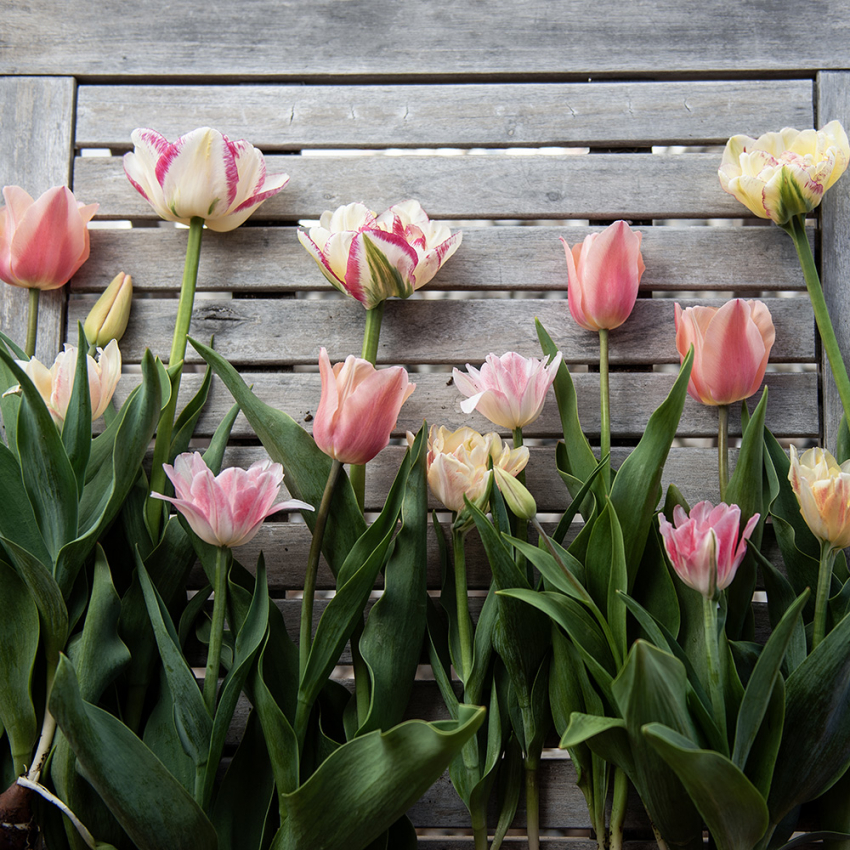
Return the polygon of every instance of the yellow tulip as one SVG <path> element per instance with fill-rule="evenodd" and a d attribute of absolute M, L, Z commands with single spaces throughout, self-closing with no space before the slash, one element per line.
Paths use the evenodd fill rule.
<path fill-rule="evenodd" d="M 85 335 L 90 345 L 103 347 L 113 340 L 120 341 L 127 327 L 132 301 L 132 277 L 119 271 L 89 313 L 84 326 Z"/>
<path fill-rule="evenodd" d="M 799 458 L 793 445 L 790 450 L 791 465 L 788 478 L 800 504 L 801 514 L 812 532 L 819 540 L 829 542 L 834 551 L 850 546 L 850 460 L 839 465 L 831 453 L 820 448 L 808 449 Z"/>

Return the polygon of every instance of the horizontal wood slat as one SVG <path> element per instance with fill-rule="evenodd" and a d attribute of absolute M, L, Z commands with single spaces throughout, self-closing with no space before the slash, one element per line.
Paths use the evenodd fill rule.
<path fill-rule="evenodd" d="M 451 376 L 446 373 L 411 375 L 416 384 L 415 392 L 401 409 L 394 436 L 403 436 L 405 432 L 418 430 L 423 421 L 455 429 L 465 424 L 481 432 L 498 431 L 505 437 L 510 436 L 478 413 L 464 414 L 459 405 L 464 396 L 451 384 Z M 778 436 L 817 436 L 818 378 L 813 373 L 768 373 L 766 383 L 770 393 L 766 425 Z M 615 373 L 611 373 L 611 429 L 614 439 L 641 437 L 649 417 L 666 396 L 673 384 L 676 375 L 663 373 Z M 311 433 L 322 385 L 318 374 L 246 373 L 242 376 L 262 401 L 289 414 L 304 428 Z M 591 438 L 599 436 L 599 375 L 578 372 L 573 377 L 583 429 Z M 714 437 L 717 432 L 717 410 L 688 398 L 677 433 L 683 437 Z M 202 415 L 195 429 L 196 437 L 210 437 L 233 403 L 232 396 L 216 376 Z M 562 437 L 562 428 L 552 390 L 538 420 L 523 429 L 525 438 Z M 185 405 L 200 386 L 201 374 L 184 375 L 180 392 L 180 406 Z M 137 375 L 124 375 L 115 395 L 120 405 L 139 380 Z M 238 439 L 253 438 L 255 433 L 241 413 L 230 435 Z M 730 434 L 740 436 L 739 406 L 733 404 L 730 419 Z"/>
<path fill-rule="evenodd" d="M 752 217 L 745 207 L 721 189 L 717 175 L 719 154 L 650 154 L 539 155 L 535 156 L 508 155 L 406 156 L 267 156 L 268 173 L 288 173 L 291 179 L 285 190 L 267 201 L 254 216 L 255 220 L 291 220 L 317 218 L 323 211 L 358 200 L 379 211 L 406 198 L 416 198 L 432 217 L 455 219 L 590 219 L 737 218 Z M 75 192 L 83 201 L 100 203 L 99 217 L 107 219 L 157 219 L 155 211 L 128 183 L 119 157 L 77 157 L 74 167 Z"/>
<path fill-rule="evenodd" d="M 735 133 L 755 134 L 786 126 L 805 127 L 813 124 L 812 83 L 807 80 L 766 81 L 468 85 L 340 86 L 243 85 L 239 86 L 81 86 L 78 96 L 76 146 L 131 149 L 130 133 L 137 127 L 152 127 L 171 140 L 201 124 L 217 128 L 232 138 L 245 138 L 265 151 L 316 148 L 504 147 L 547 145 L 604 146 L 682 144 L 723 144 Z"/>
<path fill-rule="evenodd" d="M 737 292 L 805 289 L 792 241 L 777 227 L 693 227 L 636 227 L 643 235 L 641 250 L 646 267 L 641 283 L 642 290 L 733 290 Z M 421 293 L 461 290 L 520 291 L 567 291 L 567 268 L 560 236 L 571 246 L 580 243 L 590 233 L 599 232 L 600 227 L 463 226 L 463 244 Z M 300 245 L 295 227 L 243 227 L 228 233 L 204 232 L 198 280 L 198 291 L 334 292 L 307 251 Z M 71 293 L 101 292 L 119 269 L 133 276 L 134 292 L 179 292 L 188 231 L 180 227 L 142 228 L 91 231 L 91 256 L 71 281 Z"/>
<path fill-rule="evenodd" d="M 459 74 L 481 79 L 499 75 L 521 77 L 573 75 L 581 80 L 607 75 L 767 72 L 847 67 L 848 20 L 842 0 L 821 0 L 814 14 L 795 14 L 773 4 L 730 4 L 721 0 L 708 0 L 697 5 L 670 0 L 627 4 L 614 0 L 599 0 L 591 6 L 579 0 L 492 0 L 485 5 L 469 0 L 453 3 L 389 4 L 365 0 L 316 0 L 310 4 L 254 0 L 249 5 L 213 0 L 200 5 L 141 0 L 129 6 L 122 0 L 87 0 L 76 4 L 71 15 L 64 0 L 42 0 L 37 5 L 13 0 L 4 9 L 4 36 L 0 52 L 0 74 L 71 74 L 88 79 L 187 78 L 199 81 L 269 79 L 453 79 Z"/>
<path fill-rule="evenodd" d="M 511 350 L 530 355 L 540 351 L 535 329 L 535 318 L 543 322 L 568 364 L 594 362 L 598 359 L 597 335 L 578 326 L 571 318 L 566 300 L 504 300 L 482 299 L 429 301 L 412 299 L 405 302 L 394 300 L 387 302 L 377 357 L 379 363 L 455 365 L 481 361 L 497 340 L 501 353 Z M 189 333 L 206 344 L 214 334 L 216 350 L 235 365 L 317 364 L 320 346 L 325 345 L 334 362 L 362 349 L 364 310 L 358 302 L 343 298 L 323 301 L 249 299 L 196 301 Z M 629 321 L 610 334 L 610 362 L 614 364 L 679 363 L 675 343 L 674 302 L 670 299 L 639 299 Z M 811 362 L 814 358 L 814 335 L 811 306 L 802 299 L 767 299 L 776 329 L 776 342 L 771 354 L 772 363 Z M 126 362 L 139 362 L 146 348 L 156 352 L 169 352 L 177 300 L 139 300 L 134 304 L 131 321 L 120 347 Z M 69 328 L 84 320 L 93 302 L 85 298 L 69 302 Z M 724 299 L 677 299 L 683 308 L 696 303 L 720 306 Z M 202 362 L 190 346 L 186 362 Z"/>

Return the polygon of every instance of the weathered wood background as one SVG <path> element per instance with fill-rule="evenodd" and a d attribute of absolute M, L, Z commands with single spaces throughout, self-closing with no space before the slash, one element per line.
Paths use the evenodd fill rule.
<path fill-rule="evenodd" d="M 573 324 L 565 302 L 566 267 L 559 235 L 572 244 L 611 220 L 626 218 L 642 231 L 646 270 L 635 314 L 611 339 L 614 458 L 620 463 L 672 383 L 675 367 L 673 303 L 720 303 L 731 295 L 767 300 L 778 328 L 768 385 L 768 424 L 779 437 L 833 442 L 840 406 L 820 360 L 820 350 L 792 243 L 721 191 L 716 174 L 721 147 L 730 135 L 811 126 L 836 118 L 850 125 L 850 7 L 847 0 L 758 4 L 549 0 L 464 0 L 418 4 L 357 0 L 172 3 L 155 0 L 83 2 L 3 0 L 0 48 L 0 181 L 37 193 L 66 182 L 83 202 L 100 202 L 90 260 L 68 287 L 42 300 L 38 356 L 49 362 L 117 270 L 132 273 L 138 297 L 122 349 L 128 367 L 118 395 L 127 396 L 144 347 L 167 355 L 182 270 L 186 231 L 161 223 L 124 178 L 121 161 L 134 127 L 151 126 L 171 138 L 205 124 L 251 141 L 267 154 L 269 170 L 290 173 L 291 183 L 236 233 L 205 234 L 192 332 L 231 359 L 264 400 L 285 409 L 308 429 L 320 396 L 315 364 L 321 344 L 337 359 L 360 350 L 363 310 L 334 294 L 296 239 L 296 225 L 356 199 L 379 210 L 411 196 L 464 232 L 463 246 L 428 287 L 409 301 L 388 304 L 378 357 L 381 363 L 403 363 L 416 373 L 417 391 L 402 411 L 396 436 L 428 422 L 489 428 L 483 417 L 462 415 L 448 369 L 511 350 L 538 355 L 533 319 L 541 318 L 574 371 L 582 420 L 593 440 L 599 429 L 596 337 Z M 842 343 L 849 351 L 850 177 L 833 187 L 810 228 Z M 690 499 L 717 498 L 714 412 L 689 399 L 664 476 Z M 557 756 L 548 762 L 541 809 L 549 848 L 586 850 L 589 823 L 570 763 Z M 287 592 L 299 588 L 308 542 L 303 524 L 268 523 L 242 556 L 248 564 L 263 547 L 278 605 L 288 610 Z M 554 470 L 552 443 L 560 428 L 553 400 L 526 434 L 535 444 L 527 476 L 542 508 L 553 513 L 565 507 L 565 491 Z M 418 827 L 459 831 L 455 838 L 424 836 L 422 847 L 468 849 L 467 815 L 444 777 L 410 813 Z M 367 506 L 379 507 L 403 450 L 394 445 L 369 466 Z M 26 293 L 0 289 L 1 329 L 22 340 Z M 263 451 L 240 416 L 227 462 L 248 463 Z M 216 381 L 198 435 L 209 436 L 231 400 Z M 424 680 L 416 690 L 411 717 L 439 711 L 434 684 Z M 489 581 L 482 557 L 470 554 L 471 586 L 481 591 Z M 638 843 L 648 835 L 636 804 L 629 824 Z M 189 374 L 181 390 L 187 398 L 201 376 Z M 437 587 L 439 571 L 432 562 L 430 586 Z M 327 570 L 318 585 L 333 587 Z M 525 846 L 519 835 L 505 846 Z"/>

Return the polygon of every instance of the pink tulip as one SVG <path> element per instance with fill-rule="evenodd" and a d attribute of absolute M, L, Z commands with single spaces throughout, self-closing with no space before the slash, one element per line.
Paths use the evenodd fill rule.
<path fill-rule="evenodd" d="M 284 475 L 281 465 L 267 460 L 254 463 L 247 471 L 240 468 L 227 468 L 216 477 L 205 463 L 199 452 L 177 455 L 173 466 L 164 463 L 163 468 L 174 486 L 176 497 L 172 498 L 154 492 L 151 496 L 174 504 L 185 517 L 193 531 L 204 541 L 214 546 L 233 548 L 246 543 L 253 538 L 265 518 L 278 511 L 298 509 L 313 510 L 311 506 L 294 499 L 274 504 L 279 493 Z"/>
<path fill-rule="evenodd" d="M 726 405 L 749 397 L 757 391 L 763 379 L 771 348 L 775 338 L 775 330 L 769 310 L 762 302 L 736 299 L 719 308 L 698 306 L 682 309 L 675 304 L 676 332 L 676 345 L 682 361 L 693 344 L 694 360 L 688 388 L 689 395 L 706 405 Z"/>
<path fill-rule="evenodd" d="M 18 186 L 6 186 L 3 191 L 6 206 L 0 207 L 0 279 L 11 285 L 33 289 L 50 290 L 58 288 L 65 284 L 88 258 L 90 249 L 87 224 L 98 209 L 98 204 L 84 205 L 78 204 L 70 190 L 62 186 L 51 188 L 35 200 L 25 191 Z"/>
<path fill-rule="evenodd" d="M 313 436 L 318 447 L 329 456 L 343 463 L 363 465 L 371 460 L 388 444 L 391 432 L 395 428 L 400 408 L 415 389 L 415 384 L 409 383 L 407 371 L 400 366 L 379 370 L 366 360 L 349 355 L 344 362 L 331 366 L 325 347 L 320 350 L 319 364 L 322 383 L 322 393 L 313 428 Z"/>
<path fill-rule="evenodd" d="M 129 181 L 163 219 L 188 224 L 194 216 L 203 218 L 207 227 L 213 231 L 226 232 L 239 227 L 261 203 L 281 191 L 290 178 L 285 174 L 267 175 L 263 155 L 245 140 L 231 140 L 219 131 L 204 127 L 182 136 L 172 143 L 151 129 L 135 129 L 131 136 L 136 149 L 124 155 L 124 170 Z"/>
<path fill-rule="evenodd" d="M 495 425 L 512 430 L 523 427 L 535 421 L 540 414 L 549 388 L 555 379 L 562 357 L 559 352 L 547 367 L 548 358 L 525 358 L 513 352 L 509 352 L 500 357 L 490 353 L 480 371 L 467 364 L 468 375 L 455 368 L 453 372 L 454 385 L 468 398 L 461 402 L 461 409 L 468 414 L 476 409 Z"/>
<path fill-rule="evenodd" d="M 739 531 L 741 511 L 738 506 L 721 503 L 715 507 L 707 500 L 694 505 L 689 517 L 678 504 L 673 511 L 675 529 L 663 515 L 659 515 L 660 531 L 664 540 L 665 548 L 675 571 L 683 582 L 710 599 L 730 584 L 746 553 L 746 544 L 760 516 L 756 513 L 747 523 L 739 539 Z"/>
<path fill-rule="evenodd" d="M 563 238 L 569 275 L 568 298 L 570 312 L 577 323 L 587 330 L 613 329 L 624 323 L 631 313 L 637 298 L 639 283 L 645 268 L 640 250 L 642 234 L 633 230 L 623 221 L 618 221 L 598 233 L 589 234 L 582 244 L 570 248 Z"/>

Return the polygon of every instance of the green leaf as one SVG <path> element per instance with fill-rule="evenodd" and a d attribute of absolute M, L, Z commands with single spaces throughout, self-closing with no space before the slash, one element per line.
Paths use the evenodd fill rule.
<path fill-rule="evenodd" d="M 763 718 L 749 755 L 744 771 L 747 776 L 764 798 L 768 799 L 783 731 L 785 712 L 785 689 L 784 680 L 781 673 L 777 678 Z"/>
<path fill-rule="evenodd" d="M 212 379 L 212 369 L 207 365 L 201 385 L 196 393 L 185 406 L 174 423 L 171 446 L 169 452 L 169 460 L 188 450 L 189 443 L 193 435 L 195 426 L 202 412 L 207 399 Z"/>
<path fill-rule="evenodd" d="M 332 462 L 315 444 L 312 438 L 288 415 L 265 404 L 256 397 L 231 365 L 210 348 L 190 338 L 192 345 L 222 380 L 235 399 L 273 461 L 282 463 L 285 470 L 287 487 L 293 496 L 314 506 L 319 506 Z M 346 476 L 342 474 L 335 490 L 323 544 L 323 554 L 335 575 L 357 540 L 364 532 L 366 525 Z M 310 529 L 315 527 L 315 513 L 305 512 L 304 518 Z"/>
<path fill-rule="evenodd" d="M 408 721 L 384 733 L 373 732 L 355 739 L 336 750 L 302 786 L 282 799 L 287 817 L 273 843 L 273 850 L 301 850 L 320 847 L 324 850 L 361 850 L 397 820 L 438 778 L 454 755 L 475 732 L 484 720 L 485 710 L 479 707 L 461 706 L 458 720 L 431 723 Z"/>
<path fill-rule="evenodd" d="M 73 750 L 88 780 L 92 784 L 139 850 L 217 850 L 217 841 L 215 831 L 206 816 L 188 793 L 141 741 L 112 715 L 82 700 L 72 663 L 63 657 L 59 663 L 50 698 L 49 708 Z"/>
<path fill-rule="evenodd" d="M 78 342 L 76 366 L 72 391 L 61 433 L 62 439 L 77 480 L 78 500 L 81 496 L 84 486 L 86 470 L 92 443 L 92 410 L 88 376 L 88 344 L 84 333 L 82 324 L 78 322 Z"/>
<path fill-rule="evenodd" d="M 499 816 L 490 850 L 499 850 L 506 835 L 514 820 L 523 784 L 523 762 L 521 748 L 515 737 L 511 737 L 505 752 L 504 760 L 498 775 L 498 806 Z"/>
<path fill-rule="evenodd" d="M 541 547 L 535 546 L 513 537 L 506 539 L 532 563 L 540 572 L 547 584 L 547 589 L 557 590 L 585 604 L 591 604 L 592 601 L 580 578 L 584 575 L 584 565 L 575 558 L 555 541 L 550 539 L 551 544 L 561 563 L 560 565 L 548 549 L 541 548 L 545 544 L 541 540 Z"/>
<path fill-rule="evenodd" d="M 5 395 L 6 391 L 14 387 L 18 384 L 17 378 L 6 365 L 7 361 L 0 359 L 0 414 L 2 418 L 8 447 L 17 458 L 17 442 L 16 435 L 18 415 L 22 397 L 16 393 Z M 9 354 L 10 359 L 29 360 L 26 354 L 20 349 L 4 334 L 0 333 L 0 349 Z"/>
<path fill-rule="evenodd" d="M 686 737 L 660 723 L 649 723 L 643 730 L 645 736 L 679 777 L 706 823 L 718 850 L 752 850 L 768 827 L 768 812 L 763 797 L 736 765 L 718 752 L 700 749 Z"/>
<path fill-rule="evenodd" d="M 13 541 L 20 547 L 29 552 L 45 566 L 50 565 L 52 560 L 40 531 L 25 489 L 19 464 L 16 455 L 0 442 L 0 479 L 3 483 L 4 502 L 3 509 L 0 513 L 0 536 Z"/>
<path fill-rule="evenodd" d="M 616 718 L 573 712 L 570 717 L 570 723 L 560 741 L 560 747 L 572 750 L 585 742 L 606 761 L 621 768 L 630 778 L 634 776 L 635 768 L 625 721 L 620 718 Z"/>

